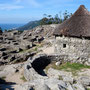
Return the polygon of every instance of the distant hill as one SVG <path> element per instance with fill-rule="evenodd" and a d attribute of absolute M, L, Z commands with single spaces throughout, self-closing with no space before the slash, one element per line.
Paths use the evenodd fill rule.
<path fill-rule="evenodd" d="M 39 26 L 40 24 L 40 20 L 36 21 L 32 21 L 26 24 L 25 25 L 18 28 L 16 29 L 19 30 L 29 30 L 34 28 L 35 27 Z"/>

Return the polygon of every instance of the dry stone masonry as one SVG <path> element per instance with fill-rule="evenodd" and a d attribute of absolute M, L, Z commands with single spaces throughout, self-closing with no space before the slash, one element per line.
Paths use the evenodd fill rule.
<path fill-rule="evenodd" d="M 67 56 L 69 60 L 71 60 L 75 61 L 76 59 L 76 62 L 80 62 L 83 63 L 88 62 L 88 64 L 90 64 L 89 60 L 90 62 L 89 58 L 90 58 L 89 52 L 90 54 L 90 40 L 78 38 L 68 37 L 63 37 L 65 36 L 61 37 L 56 37 L 54 47 L 55 45 L 55 53 L 62 55 L 63 55 Z"/>
<path fill-rule="evenodd" d="M 90 12 L 86 9 L 84 5 L 81 5 L 78 9 L 68 20 L 64 21 L 61 25 L 57 26 L 54 32 L 55 39 L 54 41 L 55 53 L 62 55 L 67 55 L 69 60 L 75 62 L 79 62 L 85 64 L 90 65 L 90 54 L 89 56 L 90 50 Z"/>

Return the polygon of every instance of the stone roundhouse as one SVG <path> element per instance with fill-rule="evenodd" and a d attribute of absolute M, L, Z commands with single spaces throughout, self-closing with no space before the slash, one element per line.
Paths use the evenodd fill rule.
<path fill-rule="evenodd" d="M 55 40 L 54 45 L 55 49 L 55 53 L 62 55 L 67 55 L 69 60 L 76 60 L 79 61 L 77 60 L 81 61 L 80 60 L 84 62 L 86 59 L 89 63 L 90 61 L 89 57 L 90 59 L 90 12 L 86 9 L 84 5 L 81 5 L 78 9 L 69 19 L 65 21 L 57 27 L 56 28 L 54 32 Z"/>

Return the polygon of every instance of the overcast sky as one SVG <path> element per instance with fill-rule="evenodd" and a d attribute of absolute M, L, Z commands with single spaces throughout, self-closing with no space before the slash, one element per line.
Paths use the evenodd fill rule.
<path fill-rule="evenodd" d="M 60 12 L 65 12 L 63 11 L 68 10 L 68 12 L 73 13 L 74 13 L 81 4 L 85 5 L 88 10 L 90 11 L 90 0 L 0 0 L 0 23 L 26 23 L 33 20 L 37 20 L 43 17 L 43 14 L 50 14 L 54 16 L 56 14 Z"/>

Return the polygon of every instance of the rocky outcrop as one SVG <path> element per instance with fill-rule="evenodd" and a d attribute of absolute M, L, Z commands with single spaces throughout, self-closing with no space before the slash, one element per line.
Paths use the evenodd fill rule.
<path fill-rule="evenodd" d="M 79 83 L 75 84 L 72 85 L 72 84 L 64 82 L 64 81 L 53 78 L 48 78 L 50 79 L 37 79 L 33 81 L 28 82 L 22 85 L 19 85 L 16 90 L 21 90 L 19 89 L 26 90 L 31 90 L 29 89 L 34 90 L 41 90 L 39 89 L 46 90 L 85 90 L 85 89 L 82 84 Z"/>
<path fill-rule="evenodd" d="M 33 89 L 32 90 L 40 90 L 41 88 L 42 90 L 66 90 L 67 86 L 63 81 L 60 81 L 61 80 L 53 79 L 52 77 L 51 79 L 45 79 L 45 80 L 44 79 L 39 79 L 26 83 L 24 85 L 22 85 L 20 87 L 25 88 L 25 87 L 28 87 L 28 89 L 26 89 L 26 90 L 30 89 L 32 87 Z M 24 89 L 25 90 L 25 89 Z"/>

